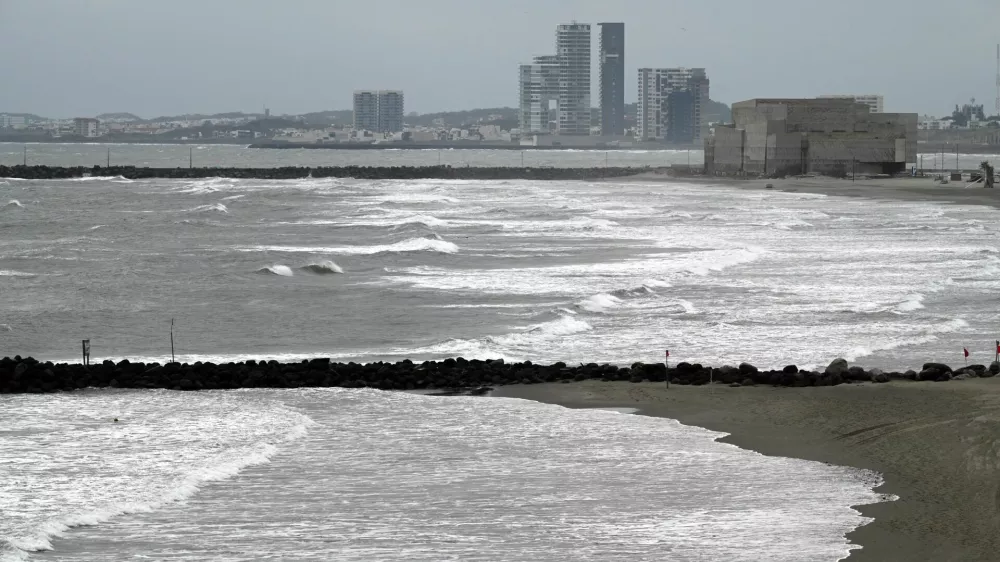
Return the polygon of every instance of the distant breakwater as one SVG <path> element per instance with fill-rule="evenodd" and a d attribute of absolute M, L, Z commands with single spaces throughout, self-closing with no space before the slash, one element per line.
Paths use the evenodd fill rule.
<path fill-rule="evenodd" d="M 464 390 L 483 394 L 493 386 L 594 380 L 640 382 L 667 382 L 680 385 L 704 385 L 710 382 L 733 387 L 760 385 L 792 387 L 825 386 L 864 382 L 883 383 L 893 380 L 946 381 L 975 377 L 992 377 L 1000 372 L 1000 362 L 989 366 L 975 365 L 953 370 L 943 363 L 926 363 L 920 371 L 892 372 L 849 366 L 847 360 L 837 359 L 822 371 L 802 370 L 791 364 L 780 370 L 761 370 L 747 363 L 717 368 L 685 363 L 670 367 L 662 363 L 636 363 L 628 367 L 594 363 L 569 366 L 561 362 L 548 365 L 536 365 L 529 361 L 510 363 L 503 360 L 470 360 L 456 358 L 418 363 L 407 360 L 394 363 L 334 363 L 325 358 L 289 363 L 254 361 L 220 364 L 205 363 L 183 364 L 134 363 L 124 360 L 116 364 L 109 360 L 96 364 L 55 364 L 17 356 L 0 360 L 0 393 L 46 393 L 96 387 L 166 389 L 190 391 L 214 389 L 319 387 L 372 388 L 386 390 Z"/>
<path fill-rule="evenodd" d="M 311 178 L 400 179 L 464 179 L 497 180 L 521 179 L 530 180 L 589 180 L 636 175 L 654 170 L 648 167 L 595 167 L 585 168 L 495 167 L 409 166 L 388 166 L 384 167 L 362 166 L 254 168 L 220 167 L 157 168 L 126 166 L 64 167 L 20 166 L 0 166 L 0 177 L 23 179 L 70 179 L 88 177 L 122 177 L 128 179 L 192 179 L 218 177 L 240 179 L 296 179 Z"/>

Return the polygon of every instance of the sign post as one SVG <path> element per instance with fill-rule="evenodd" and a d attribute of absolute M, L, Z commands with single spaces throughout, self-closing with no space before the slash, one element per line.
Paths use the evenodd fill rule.
<path fill-rule="evenodd" d="M 90 350 L 90 340 L 86 339 L 82 341 L 82 345 L 83 363 L 85 366 L 89 366 Z"/>
<path fill-rule="evenodd" d="M 665 352 L 665 370 L 669 370 L 669 360 L 670 354 L 668 348 Z M 670 385 L 669 378 L 669 374 L 666 374 L 665 377 L 666 388 L 669 389 Z"/>

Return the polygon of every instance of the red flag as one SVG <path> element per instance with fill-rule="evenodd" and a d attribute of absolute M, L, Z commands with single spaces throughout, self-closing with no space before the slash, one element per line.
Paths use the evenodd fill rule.
<path fill-rule="evenodd" d="M 965 358 L 969 356 L 969 352 L 967 348 L 963 348 Z"/>
<path fill-rule="evenodd" d="M 670 355 L 669 350 L 665 350 L 665 355 L 668 359 Z M 1000 346 L 998 346 L 998 349 L 1000 349 Z"/>

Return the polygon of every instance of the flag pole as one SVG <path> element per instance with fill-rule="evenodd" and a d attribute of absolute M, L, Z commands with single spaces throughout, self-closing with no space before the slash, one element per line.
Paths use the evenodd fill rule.
<path fill-rule="evenodd" d="M 173 332 L 174 324 L 174 320 L 172 317 L 171 321 L 170 334 L 171 347 L 171 351 L 172 363 L 176 362 L 174 352 L 174 341 Z"/>
<path fill-rule="evenodd" d="M 665 352 L 665 370 L 668 371 L 669 369 L 669 352 L 668 348 Z M 670 387 L 669 377 L 669 373 L 665 373 L 665 385 L 668 390 Z"/>

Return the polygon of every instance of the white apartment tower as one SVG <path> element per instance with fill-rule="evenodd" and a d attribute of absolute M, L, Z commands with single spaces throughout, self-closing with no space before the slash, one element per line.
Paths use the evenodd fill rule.
<path fill-rule="evenodd" d="M 549 115 L 551 101 L 557 98 L 559 83 L 559 64 L 556 56 L 537 56 L 532 64 L 521 65 L 519 85 L 520 95 L 520 104 L 519 125 L 522 133 L 537 134 L 549 132 Z"/>
<path fill-rule="evenodd" d="M 709 82 L 705 68 L 680 68 L 643 68 L 638 70 L 638 96 L 636 136 L 638 140 L 659 140 L 687 144 L 699 143 L 702 139 L 703 115 L 709 100 Z"/>
<path fill-rule="evenodd" d="M 866 105 L 870 108 L 870 113 L 884 113 L 884 99 L 883 95 L 871 94 L 864 94 L 862 95 L 829 95 L 819 96 L 819 98 L 834 99 L 853 99 L 856 103 L 860 103 Z"/>
<path fill-rule="evenodd" d="M 558 26 L 556 32 L 556 55 L 534 57 L 532 64 L 524 64 L 519 66 L 519 123 L 522 134 L 549 133 L 549 103 L 554 100 L 556 104 L 557 124 L 556 133 L 562 135 L 590 135 L 591 112 L 591 30 L 589 24 L 572 23 Z"/>
<path fill-rule="evenodd" d="M 354 129 L 378 132 L 399 132 L 403 130 L 404 103 L 403 92 L 396 90 L 360 90 L 354 92 Z"/>
<path fill-rule="evenodd" d="M 377 131 L 385 133 L 393 133 L 403 131 L 404 108 L 404 96 L 402 91 L 396 90 L 382 90 L 378 92 L 378 127 Z"/>
<path fill-rule="evenodd" d="M 563 135 L 589 135 L 591 120 L 591 26 L 587 24 L 574 23 L 559 25 L 556 32 L 557 42 L 557 56 L 560 68 L 558 103 L 558 134 Z"/>

